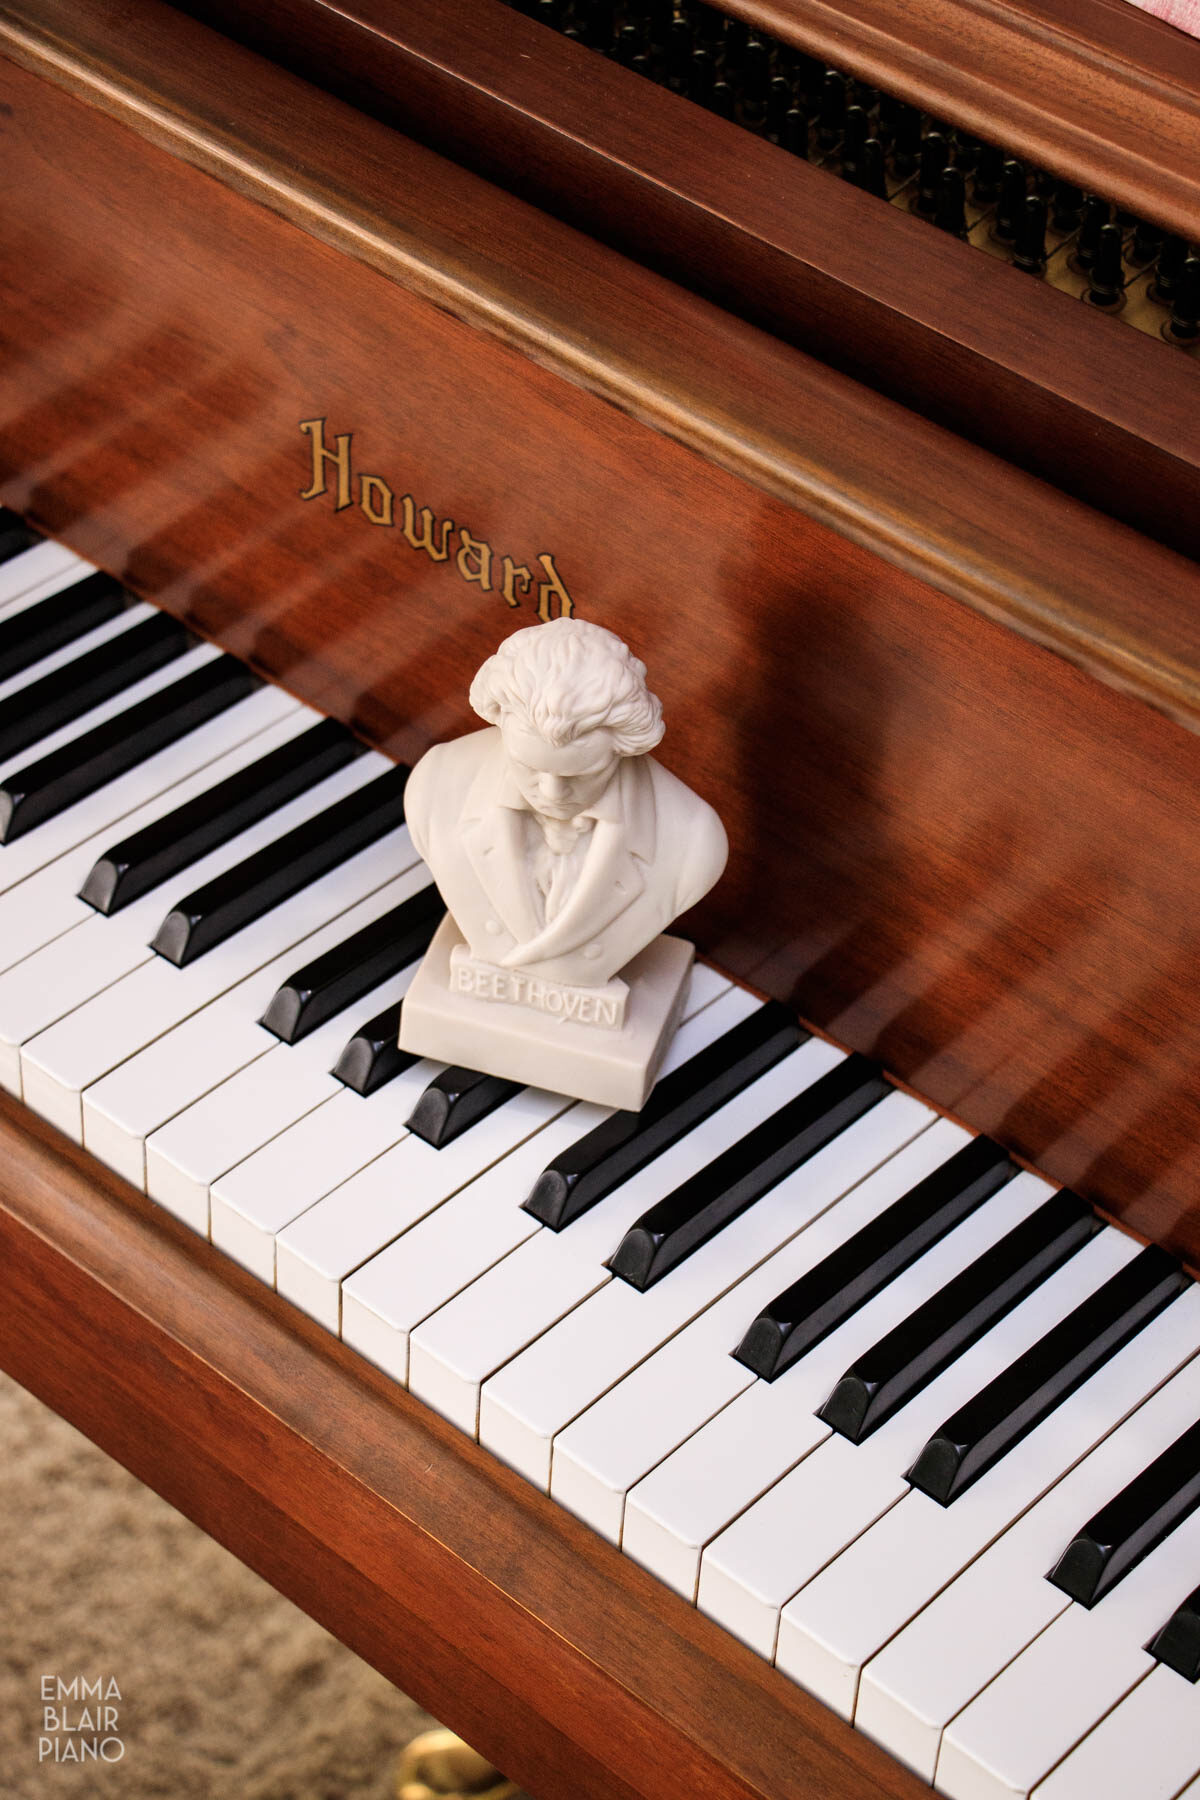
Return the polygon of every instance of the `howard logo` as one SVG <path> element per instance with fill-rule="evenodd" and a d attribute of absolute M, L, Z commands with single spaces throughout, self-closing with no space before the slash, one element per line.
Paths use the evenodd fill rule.
<path fill-rule="evenodd" d="M 337 434 L 330 445 L 325 436 L 325 417 L 301 421 L 300 430 L 308 436 L 311 453 L 311 483 L 299 496 L 307 502 L 329 492 L 332 478 L 335 512 L 357 505 L 370 524 L 385 528 L 399 526 L 411 549 L 455 570 L 466 583 L 499 593 L 509 607 L 518 608 L 524 599 L 535 602 L 540 621 L 574 614 L 574 604 L 549 552 L 538 552 L 535 559 L 544 580 L 511 556 L 497 553 L 491 545 L 451 519 L 438 519 L 427 506 L 418 507 L 411 493 L 398 496 L 384 477 L 352 468 L 352 433 Z"/>

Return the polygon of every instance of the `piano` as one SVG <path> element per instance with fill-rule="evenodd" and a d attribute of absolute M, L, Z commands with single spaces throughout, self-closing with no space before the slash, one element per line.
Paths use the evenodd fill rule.
<path fill-rule="evenodd" d="M 805 158 L 768 135 L 743 37 L 697 11 L 681 77 L 648 26 L 598 47 L 583 6 L 528 16 L 490 1 L 165 7 L 154 0 L 4 0 L 0 110 L 7 152 L 0 309 L 0 965 L 0 1363 L 539 1796 L 959 1796 L 1194 1795 L 1200 1771 L 1196 1706 L 1197 1102 L 1197 366 L 1180 297 L 1153 298 L 1165 239 L 1197 240 L 1198 46 L 1115 0 L 957 8 L 730 4 L 797 97 L 816 58 Z M 506 628 L 570 608 L 614 627 L 648 657 L 670 726 L 668 758 L 730 821 L 732 873 L 690 921 L 704 955 L 675 1050 L 642 1125 L 389 1055 L 406 973 L 437 913 L 402 826 L 402 765 L 466 724 L 466 678 Z M 1122 238 L 1119 306 L 1049 227 L 1047 272 L 1007 268 L 969 185 L 972 244 L 911 214 L 888 153 L 884 199 L 841 175 L 842 107 L 920 120 L 946 226 L 976 139 L 1023 159 L 1026 202 L 1100 196 Z M 670 1197 L 669 1265 L 638 1266 L 638 1223 Z"/>

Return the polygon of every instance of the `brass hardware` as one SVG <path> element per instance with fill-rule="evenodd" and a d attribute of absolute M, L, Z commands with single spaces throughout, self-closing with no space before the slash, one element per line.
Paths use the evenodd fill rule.
<path fill-rule="evenodd" d="M 403 1753 L 397 1773 L 396 1800 L 515 1800 L 518 1788 L 451 1731 L 439 1728 L 422 1734 L 412 1740 Z"/>

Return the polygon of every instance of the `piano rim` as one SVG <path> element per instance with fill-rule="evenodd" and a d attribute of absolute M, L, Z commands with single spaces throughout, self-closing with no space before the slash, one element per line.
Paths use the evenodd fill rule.
<path fill-rule="evenodd" d="M 0 1310 L 0 1367 L 542 1800 L 673 1800 L 686 1791 L 732 1800 L 799 1800 L 817 1774 L 831 1800 L 872 1793 L 905 1800 L 929 1791 L 914 1775 L 524 1480 L 8 1096 L 0 1095 L 0 1250 L 5 1305 Z"/>
<path fill-rule="evenodd" d="M 722 311 L 155 0 L 7 0 L 0 22 L 0 54 L 406 289 L 830 529 L 1191 729 L 1200 731 L 1200 588 L 1194 563 Z"/>

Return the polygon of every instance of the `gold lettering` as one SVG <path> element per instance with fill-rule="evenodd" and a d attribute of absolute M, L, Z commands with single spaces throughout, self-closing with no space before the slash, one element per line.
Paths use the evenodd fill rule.
<path fill-rule="evenodd" d="M 300 429 L 310 435 L 312 452 L 312 484 L 299 496 L 307 501 L 327 492 L 327 463 L 333 463 L 337 470 L 335 510 L 340 511 L 351 504 L 351 473 L 350 450 L 352 434 L 340 434 L 335 437 L 336 450 L 329 450 L 324 443 L 324 417 L 300 422 Z"/>
<path fill-rule="evenodd" d="M 522 565 L 516 565 L 511 557 L 506 555 L 503 559 L 503 572 L 502 595 L 507 604 L 513 608 L 518 607 L 521 602 L 514 590 L 515 584 L 519 581 L 522 593 L 528 593 L 532 579 L 530 570 Z"/>
<path fill-rule="evenodd" d="M 421 534 L 418 538 L 415 527 L 415 504 L 411 496 L 405 495 L 400 498 L 403 516 L 402 527 L 405 536 L 414 549 L 424 549 L 433 561 L 440 562 L 446 561 L 449 555 L 448 539 L 455 526 L 453 520 L 441 520 L 439 526 L 441 536 L 440 546 L 435 546 L 434 537 L 435 518 L 428 507 L 420 508 Z"/>
<path fill-rule="evenodd" d="M 389 527 L 393 525 L 393 509 L 394 495 L 389 485 L 382 478 L 365 473 L 359 477 L 360 503 L 363 512 L 370 522 Z"/>
<path fill-rule="evenodd" d="M 568 618 L 574 616 L 574 604 L 555 567 L 552 555 L 548 553 L 539 553 L 537 559 L 548 578 L 547 582 L 539 585 L 538 617 L 543 622 L 549 622 L 553 614 L 551 608 L 553 598 L 557 596 L 559 603 L 558 616 Z"/>
<path fill-rule="evenodd" d="M 490 575 L 491 571 L 492 553 L 490 545 L 483 541 L 475 539 L 465 528 L 459 527 L 461 544 L 456 560 L 459 571 L 466 581 L 479 584 L 485 591 L 491 591 Z"/>

